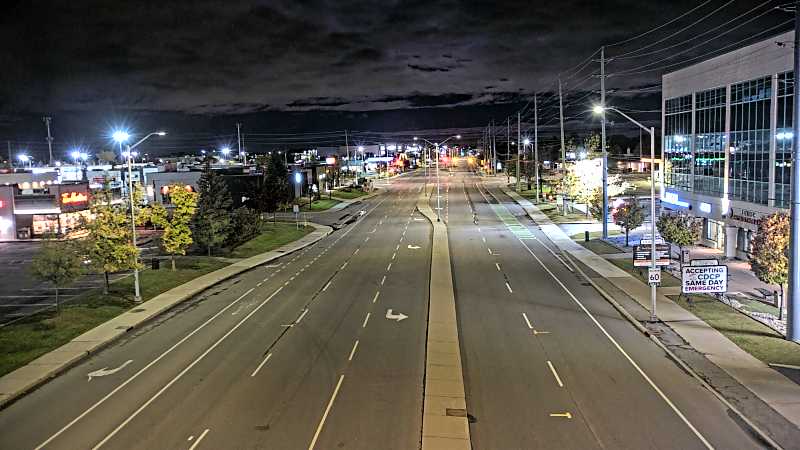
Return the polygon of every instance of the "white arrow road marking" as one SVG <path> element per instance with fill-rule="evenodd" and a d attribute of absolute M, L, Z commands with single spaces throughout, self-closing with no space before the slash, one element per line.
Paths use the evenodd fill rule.
<path fill-rule="evenodd" d="M 399 322 L 409 317 L 403 313 L 393 314 L 392 309 L 387 309 L 386 315 L 385 317 L 390 320 L 395 320 Z"/>
<path fill-rule="evenodd" d="M 91 372 L 87 374 L 88 378 L 88 381 L 91 381 L 95 377 L 100 377 L 114 374 L 118 372 L 128 365 L 134 361 L 132 360 L 128 360 L 118 367 L 114 369 L 108 369 L 107 367 Z"/>
<path fill-rule="evenodd" d="M 415 249 L 419 249 L 421 248 L 420 246 L 410 245 L 410 243 L 407 247 L 408 249 L 417 250 Z"/>
<path fill-rule="evenodd" d="M 425 219 L 417 218 L 415 216 L 414 221 L 425 221 Z"/>

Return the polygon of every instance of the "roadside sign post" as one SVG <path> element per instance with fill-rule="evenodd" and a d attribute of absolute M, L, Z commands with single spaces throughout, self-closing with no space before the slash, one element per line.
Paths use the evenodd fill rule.
<path fill-rule="evenodd" d="M 691 265 L 682 267 L 681 294 L 706 293 L 725 293 L 727 290 L 727 265 Z"/>
<path fill-rule="evenodd" d="M 661 282 L 661 269 L 658 267 L 654 268 L 650 267 L 648 270 L 648 283 L 651 285 L 659 285 Z"/>

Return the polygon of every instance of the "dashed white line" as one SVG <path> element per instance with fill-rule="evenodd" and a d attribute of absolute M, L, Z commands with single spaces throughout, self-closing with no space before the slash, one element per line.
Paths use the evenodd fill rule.
<path fill-rule="evenodd" d="M 511 293 L 513 293 L 513 291 L 508 282 L 505 283 L 505 284 L 507 288 L 507 290 Z"/>
<path fill-rule="evenodd" d="M 366 315 L 366 316 L 362 325 L 362 328 L 365 328 L 368 322 L 370 315 L 369 311 Z"/>
<path fill-rule="evenodd" d="M 368 242 L 370 238 L 371 237 L 367 236 L 364 241 L 364 242 Z"/>
<path fill-rule="evenodd" d="M 204 438 L 210 430 L 209 429 L 205 429 L 197 439 L 191 446 L 188 450 L 192 450 L 196 449 L 199 444 Z"/>
<path fill-rule="evenodd" d="M 359 340 L 356 340 L 350 353 L 348 359 L 348 361 L 352 361 L 353 358 L 357 348 L 359 344 Z"/>
<path fill-rule="evenodd" d="M 389 263 L 387 267 L 386 271 L 390 271 L 391 267 L 392 267 L 392 263 Z"/>
<path fill-rule="evenodd" d="M 497 271 L 501 271 L 501 269 L 499 263 L 495 263 L 495 265 L 497 269 Z"/>
<path fill-rule="evenodd" d="M 384 275 L 380 283 L 381 285 L 382 286 L 383 286 L 386 280 L 386 275 Z"/>
<path fill-rule="evenodd" d="M 548 360 L 547 363 L 555 379 L 559 386 L 563 388 L 564 386 L 551 361 Z"/>
<path fill-rule="evenodd" d="M 533 329 L 533 327 L 531 323 L 528 318 L 527 314 L 523 312 L 522 315 L 529 329 Z"/>
<path fill-rule="evenodd" d="M 360 248 L 357 248 L 353 253 L 353 255 L 356 255 L 360 250 Z"/>
<path fill-rule="evenodd" d="M 307 308 L 305 308 L 299 317 L 295 322 L 295 324 L 299 324 L 301 321 L 309 311 L 309 309 Z"/>
<path fill-rule="evenodd" d="M 399 244 L 397 244 L 395 250 L 395 251 L 399 250 Z"/>
<path fill-rule="evenodd" d="M 331 285 L 332 281 L 329 281 L 323 288 L 322 290 L 323 292 L 327 290 L 330 285 Z"/>
<path fill-rule="evenodd" d="M 251 375 L 251 377 L 255 377 L 260 370 L 264 365 L 271 357 L 273 353 L 269 353 L 261 362 L 254 371 Z"/>
<path fill-rule="evenodd" d="M 485 237 L 481 236 L 481 238 L 484 244 L 485 242 L 486 244 L 486 240 Z"/>
<path fill-rule="evenodd" d="M 339 380 L 335 388 L 331 398 L 325 410 L 323 415 L 310 444 L 307 450 L 313 450 L 315 446 L 317 440 L 322 430 L 323 426 L 337 395 L 343 380 L 344 375 L 340 375 Z"/>
<path fill-rule="evenodd" d="M 344 262 L 340 268 L 340 270 L 343 270 L 348 264 L 347 260 L 345 263 Z"/>
<path fill-rule="evenodd" d="M 396 252 L 394 253 L 393 254 L 391 259 L 394 260 L 396 257 Z"/>
<path fill-rule="evenodd" d="M 492 255 L 492 251 L 491 248 L 487 248 L 489 254 Z"/>
<path fill-rule="evenodd" d="M 264 281 L 257 283 L 256 287 L 257 286 L 258 287 L 262 286 L 263 282 Z"/>
<path fill-rule="evenodd" d="M 377 300 L 380 294 L 380 291 L 377 291 L 374 296 L 372 302 L 372 303 L 376 303 Z"/>

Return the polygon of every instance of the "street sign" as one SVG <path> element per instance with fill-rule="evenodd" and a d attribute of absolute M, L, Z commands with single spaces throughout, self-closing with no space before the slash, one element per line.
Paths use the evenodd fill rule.
<path fill-rule="evenodd" d="M 649 268 L 648 271 L 648 283 L 651 285 L 656 285 L 661 283 L 661 269 L 657 267 L 655 268 Z"/>
<path fill-rule="evenodd" d="M 727 265 L 716 265 L 714 266 L 684 266 L 682 269 L 682 293 L 723 293 L 727 291 Z"/>
<path fill-rule="evenodd" d="M 293 211 L 295 214 L 299 213 L 299 205 L 295 204 L 293 206 Z"/>
<path fill-rule="evenodd" d="M 638 245 L 649 245 L 652 243 L 652 239 L 648 238 L 644 238 L 640 239 L 640 244 Z M 656 244 L 665 244 L 665 242 L 662 238 L 657 236 L 656 240 Z"/>
<path fill-rule="evenodd" d="M 634 267 L 648 267 L 651 263 L 651 245 L 635 245 L 633 248 L 633 263 Z M 656 244 L 656 266 L 668 266 L 670 262 L 669 257 L 669 245 L 665 244 Z"/>
<path fill-rule="evenodd" d="M 719 261 L 716 259 L 693 259 L 689 262 L 691 266 L 714 266 L 719 265 Z"/>

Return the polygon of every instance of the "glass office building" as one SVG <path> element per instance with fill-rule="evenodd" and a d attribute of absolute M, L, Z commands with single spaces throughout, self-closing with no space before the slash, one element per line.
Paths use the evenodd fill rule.
<path fill-rule="evenodd" d="M 684 211 L 703 219 L 703 244 L 725 250 L 725 257 L 747 258 L 753 233 L 764 216 L 789 207 L 792 139 L 792 115 L 794 80 L 790 46 L 778 46 L 776 42 L 792 42 L 794 32 L 781 35 L 690 66 L 663 76 L 662 125 L 663 185 L 661 189 L 662 206 L 666 209 Z"/>

